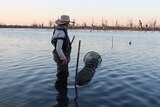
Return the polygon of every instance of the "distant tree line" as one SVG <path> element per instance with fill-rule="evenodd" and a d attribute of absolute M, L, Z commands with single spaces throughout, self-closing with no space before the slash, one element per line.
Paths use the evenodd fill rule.
<path fill-rule="evenodd" d="M 139 20 L 137 25 L 132 22 L 134 21 L 130 20 L 129 23 L 124 26 L 125 25 L 120 25 L 118 20 L 115 21 L 115 25 L 108 25 L 108 21 L 102 19 L 102 21 L 101 25 L 95 25 L 93 19 L 91 25 L 89 25 L 85 22 L 81 24 L 76 23 L 75 20 L 70 25 L 70 29 L 83 29 L 98 30 L 126 30 L 141 31 L 160 31 L 160 25 L 158 25 L 156 20 L 152 21 L 154 22 L 150 22 L 147 24 L 142 24 L 144 23 L 140 20 Z M 56 25 L 54 21 L 50 20 L 49 21 L 47 26 L 42 23 L 40 24 L 34 23 L 30 25 L 10 25 L 0 24 L 0 28 L 39 28 L 43 29 L 43 28 L 47 29 L 51 29 L 55 27 Z"/>

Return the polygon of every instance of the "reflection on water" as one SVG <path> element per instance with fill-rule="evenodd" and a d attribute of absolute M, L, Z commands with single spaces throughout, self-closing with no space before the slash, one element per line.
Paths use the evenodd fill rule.
<path fill-rule="evenodd" d="M 58 103 L 53 107 L 68 107 L 69 101 L 67 94 L 68 91 L 67 84 L 62 84 L 64 85 L 59 86 L 61 85 L 55 85 L 55 87 L 58 92 L 57 99 L 56 99 Z"/>
<path fill-rule="evenodd" d="M 78 104 L 78 100 L 77 102 L 78 98 L 78 89 L 75 83 L 75 96 L 74 100 L 75 104 L 75 107 L 79 107 Z"/>
<path fill-rule="evenodd" d="M 160 71 L 159 73 L 160 65 L 160 33 L 158 32 L 114 31 L 95 31 L 91 32 L 87 30 L 69 30 L 70 37 L 76 36 L 72 48 L 71 60 L 69 64 L 69 70 L 70 74 L 68 80 L 68 85 L 63 90 L 55 88 L 54 84 L 56 80 L 56 65 L 52 57 L 52 52 L 53 48 L 50 43 L 50 39 L 52 35 L 52 30 L 40 29 L 0 29 L 0 99 L 0 107 L 52 107 L 56 106 L 71 107 L 159 107 L 160 103 L 160 85 L 159 87 L 160 79 Z M 100 67 L 98 67 L 91 81 L 87 85 L 81 86 L 77 86 L 77 92 L 75 92 L 74 80 L 75 76 L 75 68 L 76 64 L 78 41 L 82 40 L 79 68 L 80 71 L 84 66 L 83 57 L 88 51 L 95 51 L 101 55 L 103 61 Z M 130 46 L 129 41 L 132 41 Z"/>

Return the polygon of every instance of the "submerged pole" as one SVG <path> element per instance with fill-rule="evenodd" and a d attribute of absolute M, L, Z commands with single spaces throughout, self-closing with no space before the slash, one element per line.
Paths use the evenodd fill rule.
<path fill-rule="evenodd" d="M 112 38 L 112 47 L 110 48 L 113 48 L 113 35 Z"/>

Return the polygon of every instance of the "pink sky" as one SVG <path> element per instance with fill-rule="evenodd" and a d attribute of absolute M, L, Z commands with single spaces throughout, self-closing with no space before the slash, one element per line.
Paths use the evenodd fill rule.
<path fill-rule="evenodd" d="M 0 23 L 9 24 L 14 24 L 29 25 L 35 23 L 42 24 L 40 23 L 45 23 L 45 25 L 48 25 L 49 20 L 53 20 L 54 21 L 63 14 L 67 14 L 70 15 L 71 19 L 76 19 L 76 23 L 81 23 L 86 22 L 87 24 L 91 24 L 93 19 L 95 24 L 101 24 L 102 19 L 107 20 L 110 25 L 114 24 L 117 19 L 120 25 L 121 24 L 126 25 L 131 19 L 136 24 L 140 18 L 144 23 L 153 22 L 151 21 L 157 20 L 158 24 L 160 21 L 160 13 L 159 15 L 160 7 L 160 0 L 131 0 L 133 1 L 127 0 L 75 0 L 0 0 Z"/>

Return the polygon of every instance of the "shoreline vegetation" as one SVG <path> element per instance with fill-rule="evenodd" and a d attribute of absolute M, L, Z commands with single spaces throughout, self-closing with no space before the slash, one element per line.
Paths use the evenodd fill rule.
<path fill-rule="evenodd" d="M 103 23 L 103 20 L 101 25 L 96 25 L 92 22 L 93 23 L 89 26 L 84 22 L 83 24 L 79 25 L 80 24 L 75 24 L 75 21 L 73 21 L 69 28 L 70 29 L 77 29 L 92 30 L 124 30 L 139 31 L 160 31 L 160 25 L 157 25 L 156 19 L 154 22 L 147 24 L 143 25 L 141 20 L 138 21 L 140 22 L 136 25 L 137 24 L 133 24 L 132 19 L 126 26 L 122 25 L 119 25 L 117 20 L 115 24 L 116 25 L 109 26 L 111 25 L 107 25 L 107 22 Z M 48 26 L 45 26 L 44 23 L 40 24 L 35 24 L 35 23 L 31 25 L 11 25 L 1 24 L 0 22 L 0 28 L 26 28 L 41 29 L 54 29 L 55 25 L 56 24 L 52 22 L 54 21 L 49 21 Z"/>

